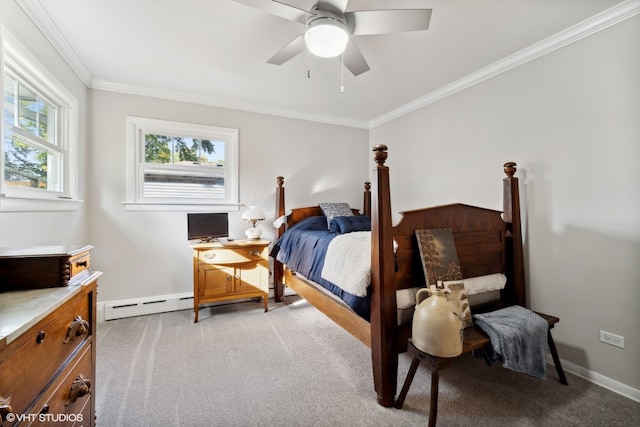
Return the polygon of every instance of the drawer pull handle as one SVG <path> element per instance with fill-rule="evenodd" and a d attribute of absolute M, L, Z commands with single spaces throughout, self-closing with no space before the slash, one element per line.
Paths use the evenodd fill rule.
<path fill-rule="evenodd" d="M 256 250 L 252 250 L 248 253 L 250 253 L 250 255 L 254 256 L 258 256 L 260 255 L 260 251 Z"/>
<path fill-rule="evenodd" d="M 91 381 L 80 374 L 73 382 L 70 390 L 69 397 L 65 403 L 65 407 L 75 402 L 78 398 L 89 394 L 91 385 Z"/>
<path fill-rule="evenodd" d="M 7 397 L 7 398 L 0 396 L 0 424 L 4 421 L 6 420 L 6 415 L 13 412 L 12 408 L 10 404 L 11 397 Z"/>
<path fill-rule="evenodd" d="M 36 342 L 39 344 L 45 341 L 46 334 L 44 330 L 40 330 L 37 335 L 36 338 Z"/>
<path fill-rule="evenodd" d="M 229 281 L 230 281 L 234 278 L 230 275 L 227 275 L 227 276 L 226 280 Z"/>
<path fill-rule="evenodd" d="M 39 413 L 40 414 L 48 414 L 50 409 L 48 404 L 44 404 L 42 408 Z"/>
<path fill-rule="evenodd" d="M 80 336 L 88 332 L 89 328 L 89 324 L 87 321 L 83 320 L 81 316 L 77 316 L 69 325 L 67 330 L 67 334 L 65 340 L 63 341 L 65 344 L 75 340 L 75 338 Z"/>
<path fill-rule="evenodd" d="M 86 260 L 82 261 L 76 262 L 76 266 L 79 267 L 86 267 L 88 266 L 88 262 L 89 261 Z"/>
<path fill-rule="evenodd" d="M 216 255 L 216 253 L 210 252 L 204 254 L 205 258 L 210 259 L 214 259 Z"/>

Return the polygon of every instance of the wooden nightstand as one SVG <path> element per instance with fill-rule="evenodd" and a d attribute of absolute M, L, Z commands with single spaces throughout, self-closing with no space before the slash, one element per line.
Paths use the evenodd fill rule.
<path fill-rule="evenodd" d="M 264 310 L 268 312 L 269 273 L 268 252 L 268 246 L 270 242 L 262 240 L 235 240 L 196 244 L 191 246 L 193 250 L 194 286 L 194 309 L 195 315 L 194 322 L 198 322 L 199 304 L 237 299 L 259 297 L 263 298 Z"/>

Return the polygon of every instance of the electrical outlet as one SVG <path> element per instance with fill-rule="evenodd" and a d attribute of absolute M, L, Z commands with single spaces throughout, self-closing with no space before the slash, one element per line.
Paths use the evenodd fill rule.
<path fill-rule="evenodd" d="M 600 330 L 600 341 L 608 344 L 622 348 L 624 348 L 624 337 L 604 331 Z"/>

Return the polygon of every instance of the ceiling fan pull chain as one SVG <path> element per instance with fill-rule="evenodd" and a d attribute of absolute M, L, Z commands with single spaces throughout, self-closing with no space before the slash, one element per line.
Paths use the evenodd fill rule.
<path fill-rule="evenodd" d="M 341 56 L 341 93 L 344 93 L 344 53 L 342 53 Z"/>
<path fill-rule="evenodd" d="M 307 76 L 309 80 L 310 78 L 310 53 L 308 49 L 307 50 Z"/>

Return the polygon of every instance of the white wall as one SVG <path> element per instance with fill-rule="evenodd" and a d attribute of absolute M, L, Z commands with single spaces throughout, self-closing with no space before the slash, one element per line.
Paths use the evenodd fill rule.
<path fill-rule="evenodd" d="M 87 89 L 63 59 L 58 55 L 44 36 L 13 1 L 0 1 L 0 24 L 22 43 L 51 73 L 71 91 L 78 100 L 79 140 L 80 176 L 79 197 L 84 198 L 87 193 L 86 174 L 87 134 Z M 80 209 L 75 211 L 42 213 L 16 212 L 0 212 L 0 246 L 4 247 L 62 245 L 82 245 L 90 243 L 88 235 L 88 222 L 84 205 L 80 205 Z"/>
<path fill-rule="evenodd" d="M 371 130 L 370 144 L 388 144 L 393 211 L 451 202 L 462 202 L 502 210 L 502 163 L 517 161 L 526 219 L 526 253 L 528 269 L 528 304 L 530 308 L 558 316 L 561 320 L 553 333 L 561 357 L 581 369 L 602 375 L 637 389 L 640 384 L 640 190 L 640 17 L 636 17 L 417 111 Z M 625 350 L 599 342 L 600 329 L 625 336 Z"/>
<path fill-rule="evenodd" d="M 91 194 L 88 199 L 94 266 L 105 273 L 101 279 L 99 301 L 107 301 L 191 292 L 193 288 L 191 251 L 187 241 L 186 212 L 131 212 L 125 210 L 125 117 L 130 115 L 234 128 L 239 128 L 240 201 L 248 205 L 253 197 L 255 204 L 264 210 L 268 218 L 259 225 L 267 239 L 273 236 L 272 224 L 275 214 L 276 176 L 284 176 L 288 206 L 305 206 L 324 201 L 345 201 L 358 208 L 362 206 L 362 185 L 367 179 L 368 134 L 367 130 L 328 125 L 258 114 L 96 90 L 92 90 L 91 94 L 90 165 Z M 240 219 L 243 209 L 230 214 L 231 237 L 243 237 L 248 224 Z"/>

